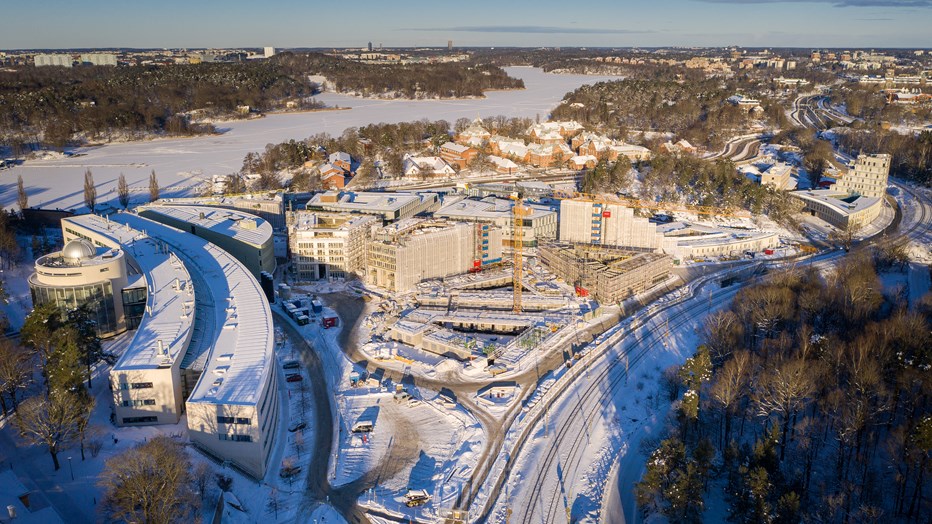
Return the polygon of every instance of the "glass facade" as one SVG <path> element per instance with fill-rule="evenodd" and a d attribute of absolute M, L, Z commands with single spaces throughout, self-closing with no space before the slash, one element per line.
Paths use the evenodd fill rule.
<path fill-rule="evenodd" d="M 47 303 L 55 303 L 64 313 L 88 303 L 97 323 L 98 335 L 112 334 L 118 328 L 111 282 L 107 281 L 80 286 L 48 287 L 30 279 L 30 286 L 33 302 L 36 305 Z"/>
<path fill-rule="evenodd" d="M 137 328 L 145 311 L 147 295 L 146 288 L 143 287 L 139 288 L 122 289 L 122 298 L 124 310 L 124 316 L 127 330 L 132 330 Z"/>

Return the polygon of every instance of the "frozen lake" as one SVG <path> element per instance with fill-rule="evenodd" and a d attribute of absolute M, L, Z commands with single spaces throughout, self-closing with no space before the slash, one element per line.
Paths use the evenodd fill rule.
<path fill-rule="evenodd" d="M 83 203 L 83 174 L 86 168 L 93 170 L 99 205 L 110 204 L 117 208 L 116 181 L 121 172 L 129 182 L 133 202 L 147 202 L 149 173 L 155 169 L 164 197 L 186 195 L 210 176 L 238 171 L 246 154 L 251 151 L 261 151 L 267 144 L 304 138 L 323 131 L 337 137 L 347 128 L 382 122 L 391 123 L 423 119 L 455 121 L 459 119 L 503 115 L 511 117 L 539 117 L 544 120 L 565 94 L 584 84 L 615 78 L 578 75 L 552 75 L 535 68 L 514 67 L 506 69 L 510 75 L 524 79 L 526 90 L 489 92 L 486 98 L 473 100 L 412 101 L 406 100 L 370 100 L 329 93 L 317 97 L 327 105 L 351 108 L 346 110 L 270 115 L 260 119 L 220 123 L 216 126 L 224 132 L 216 136 L 117 143 L 79 150 L 86 156 L 32 161 L 0 172 L 0 203 L 7 209 L 16 206 L 16 182 L 18 174 L 22 176 L 28 193 L 30 206 L 81 210 Z"/>

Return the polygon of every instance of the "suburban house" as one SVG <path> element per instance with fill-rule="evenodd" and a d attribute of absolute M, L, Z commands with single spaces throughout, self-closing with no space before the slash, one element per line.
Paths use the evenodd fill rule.
<path fill-rule="evenodd" d="M 322 173 L 320 178 L 322 186 L 326 189 L 341 189 L 345 187 L 345 178 L 341 171 L 338 173 L 331 171 L 326 175 Z"/>
<path fill-rule="evenodd" d="M 591 133 L 585 133 L 574 138 L 573 143 L 578 154 L 582 156 L 590 155 L 599 158 L 605 158 L 610 161 L 615 161 L 621 156 L 627 157 L 629 161 L 634 162 L 649 160 L 651 155 L 650 150 L 644 147 L 613 140 L 609 138 Z"/>
<path fill-rule="evenodd" d="M 333 165 L 343 170 L 344 172 L 349 173 L 352 171 L 352 158 L 350 154 L 343 152 L 336 152 L 329 155 L 328 162 Z"/>
<path fill-rule="evenodd" d="M 496 155 L 511 159 L 515 161 L 524 163 L 528 162 L 529 154 L 528 146 L 521 140 L 517 140 L 497 135 L 489 138 L 489 146 L 493 155 Z"/>
<path fill-rule="evenodd" d="M 464 168 L 475 159 L 479 151 L 471 147 L 451 142 L 447 142 L 442 145 L 440 149 L 441 158 L 451 165 L 456 165 L 460 169 Z"/>
<path fill-rule="evenodd" d="M 519 166 L 513 161 L 509 159 L 491 155 L 487 158 L 494 166 L 496 171 L 499 173 L 512 175 L 517 172 Z"/>
<path fill-rule="evenodd" d="M 527 131 L 527 135 L 532 142 L 543 144 L 556 143 L 560 141 L 564 141 L 583 131 L 583 126 L 575 121 L 570 121 L 566 122 L 549 122 L 536 124 L 530 127 Z"/>
<path fill-rule="evenodd" d="M 669 142 L 664 143 L 659 147 L 664 151 L 670 153 L 677 153 L 696 154 L 698 149 L 686 140 L 680 140 L 675 143 Z"/>
<path fill-rule="evenodd" d="M 480 147 L 483 143 L 488 141 L 492 136 L 490 132 L 483 127 L 481 119 L 477 118 L 472 124 L 457 135 L 455 139 L 456 142 L 474 147 Z"/>
<path fill-rule="evenodd" d="M 405 176 L 417 177 L 436 176 L 451 176 L 456 174 L 456 171 L 441 157 L 430 156 L 416 157 L 406 154 L 403 161 L 403 172 Z"/>
<path fill-rule="evenodd" d="M 589 155 L 575 155 L 568 162 L 568 167 L 577 171 L 588 168 L 590 169 L 595 167 L 599 160 L 595 156 Z"/>

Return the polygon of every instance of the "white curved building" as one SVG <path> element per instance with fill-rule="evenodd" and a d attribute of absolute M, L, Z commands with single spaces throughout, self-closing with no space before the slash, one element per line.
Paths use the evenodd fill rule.
<path fill-rule="evenodd" d="M 279 425 L 278 369 L 274 365 L 272 316 L 260 284 L 237 258 L 202 238 L 131 213 L 118 213 L 106 219 L 91 214 L 63 219 L 66 242 L 82 237 L 99 246 L 122 250 L 146 284 L 146 309 L 130 346 L 109 373 L 114 397 L 114 414 L 118 425 L 176 423 L 186 411 L 190 440 L 203 451 L 257 478 L 263 478 Z"/>

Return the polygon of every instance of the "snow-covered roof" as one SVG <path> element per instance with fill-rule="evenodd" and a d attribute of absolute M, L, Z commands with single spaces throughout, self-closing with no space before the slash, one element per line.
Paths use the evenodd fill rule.
<path fill-rule="evenodd" d="M 206 229 L 256 247 L 261 247 L 271 240 L 273 232 L 271 225 L 266 221 L 254 215 L 240 211 L 204 206 L 174 206 L 162 204 L 151 204 L 137 208 L 137 213 L 146 211 L 155 213 Z"/>
<path fill-rule="evenodd" d="M 201 342 L 209 346 L 204 370 L 187 401 L 223 404 L 254 404 L 258 401 L 259 389 L 272 369 L 273 327 L 270 309 L 260 285 L 247 268 L 227 252 L 201 238 L 130 213 L 119 213 L 111 216 L 111 221 L 139 231 L 144 230 L 152 237 L 163 243 L 167 251 L 178 254 L 184 268 L 193 273 L 199 303 L 198 314 L 209 309 L 208 325 L 204 326 Z M 180 311 L 178 315 L 158 315 L 167 321 L 180 318 Z"/>
<path fill-rule="evenodd" d="M 63 227 L 68 228 L 70 223 L 106 239 L 111 248 L 121 249 L 132 258 L 146 280 L 147 292 L 146 310 L 128 348 L 114 366 L 114 370 L 123 371 L 169 367 L 187 351 L 194 320 L 195 292 L 188 270 L 172 249 L 158 238 L 146 232 L 172 228 L 144 219 L 139 228 L 126 227 L 119 222 L 111 221 L 96 215 L 81 215 L 63 218 Z"/>
<path fill-rule="evenodd" d="M 831 207 L 843 215 L 847 215 L 858 212 L 876 205 L 880 199 L 874 197 L 860 196 L 853 196 L 830 189 L 823 189 L 821 190 L 814 190 L 796 191 L 791 193 L 792 195 L 802 199 L 815 201 Z"/>
<path fill-rule="evenodd" d="M 307 205 L 308 208 L 318 207 L 339 209 L 343 211 L 362 211 L 370 213 L 394 212 L 409 204 L 423 201 L 424 196 L 412 193 L 366 192 L 343 192 L 339 193 L 320 193 L 311 198 Z M 326 199 L 335 197 L 335 201 L 329 201 Z"/>
<path fill-rule="evenodd" d="M 351 163 L 351 155 L 345 152 L 335 152 L 329 155 L 328 159 L 330 163 L 334 163 L 340 161 L 348 163 Z"/>
<path fill-rule="evenodd" d="M 466 152 L 471 148 L 467 146 L 458 144 L 451 142 L 445 142 L 441 147 L 442 149 L 447 150 L 454 153 L 461 154 Z"/>
<path fill-rule="evenodd" d="M 492 197 L 487 197 L 481 200 L 465 199 L 444 206 L 435 212 L 433 216 L 457 219 L 464 219 L 473 220 L 485 218 L 490 219 L 505 219 L 509 220 L 512 218 L 514 202 L 508 199 L 500 199 Z M 525 216 L 525 220 L 531 220 L 557 214 L 548 208 L 541 206 L 525 205 L 532 212 Z"/>

